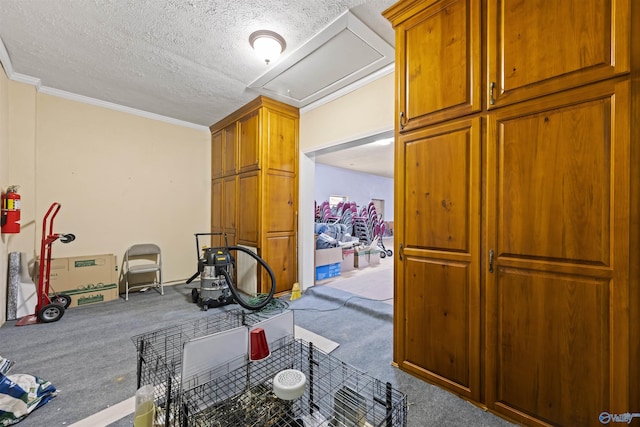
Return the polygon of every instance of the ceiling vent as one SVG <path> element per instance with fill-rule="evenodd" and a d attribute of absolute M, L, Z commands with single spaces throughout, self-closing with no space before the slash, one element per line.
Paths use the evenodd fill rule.
<path fill-rule="evenodd" d="M 248 88 L 254 89 L 262 94 L 292 105 L 301 108 L 382 69 L 394 62 L 394 48 L 350 12 L 346 11 L 323 30 L 248 85 Z"/>

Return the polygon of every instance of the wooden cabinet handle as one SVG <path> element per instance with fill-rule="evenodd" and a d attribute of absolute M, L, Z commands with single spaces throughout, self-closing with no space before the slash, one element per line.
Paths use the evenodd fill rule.
<path fill-rule="evenodd" d="M 399 121 L 400 128 L 401 130 L 404 129 L 406 122 L 404 114 L 404 112 L 400 112 Z"/>
<path fill-rule="evenodd" d="M 489 252 L 489 273 L 493 273 L 493 265 L 494 251 L 491 249 Z"/>
<path fill-rule="evenodd" d="M 399 254 L 399 260 L 402 261 L 403 259 L 403 246 L 402 241 L 399 245 L 398 256 Z"/>
<path fill-rule="evenodd" d="M 489 88 L 490 88 L 489 93 L 489 101 L 490 105 L 494 105 L 495 103 L 494 94 L 495 82 L 491 82 Z"/>

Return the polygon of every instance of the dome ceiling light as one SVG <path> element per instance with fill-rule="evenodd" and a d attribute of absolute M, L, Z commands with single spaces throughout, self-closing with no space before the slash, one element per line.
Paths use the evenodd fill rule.
<path fill-rule="evenodd" d="M 273 31 L 265 30 L 259 30 L 252 33 L 249 37 L 249 41 L 252 47 L 260 58 L 265 61 L 267 65 L 278 57 L 286 48 L 286 43 L 283 37 Z"/>

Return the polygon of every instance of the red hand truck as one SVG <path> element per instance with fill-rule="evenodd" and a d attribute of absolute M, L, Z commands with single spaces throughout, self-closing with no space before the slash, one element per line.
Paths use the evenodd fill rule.
<path fill-rule="evenodd" d="M 51 252 L 52 244 L 58 239 L 63 243 L 69 243 L 76 239 L 74 234 L 61 234 L 53 233 L 53 223 L 54 219 L 61 207 L 60 203 L 54 202 L 50 207 L 44 217 L 43 222 L 41 247 L 39 269 L 39 276 L 37 292 L 37 302 L 34 314 L 26 316 L 17 321 L 16 326 L 28 325 L 38 323 L 48 323 L 58 321 L 64 314 L 65 310 L 71 303 L 71 297 L 64 294 L 57 294 L 53 291 L 53 296 L 49 296 L 52 290 L 50 284 Z"/>

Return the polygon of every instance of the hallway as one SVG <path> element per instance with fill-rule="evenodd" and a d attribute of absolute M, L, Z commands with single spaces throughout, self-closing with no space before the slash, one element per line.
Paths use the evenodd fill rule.
<path fill-rule="evenodd" d="M 393 304 L 393 297 L 394 293 L 393 284 L 394 261 L 395 253 L 389 257 L 381 258 L 379 264 L 361 269 L 356 269 L 343 273 L 339 276 L 319 282 L 315 286 L 326 286 L 334 288 L 363 297 L 384 302 L 389 304 Z M 393 248 L 393 239 L 385 239 L 385 246 L 388 250 Z"/>

